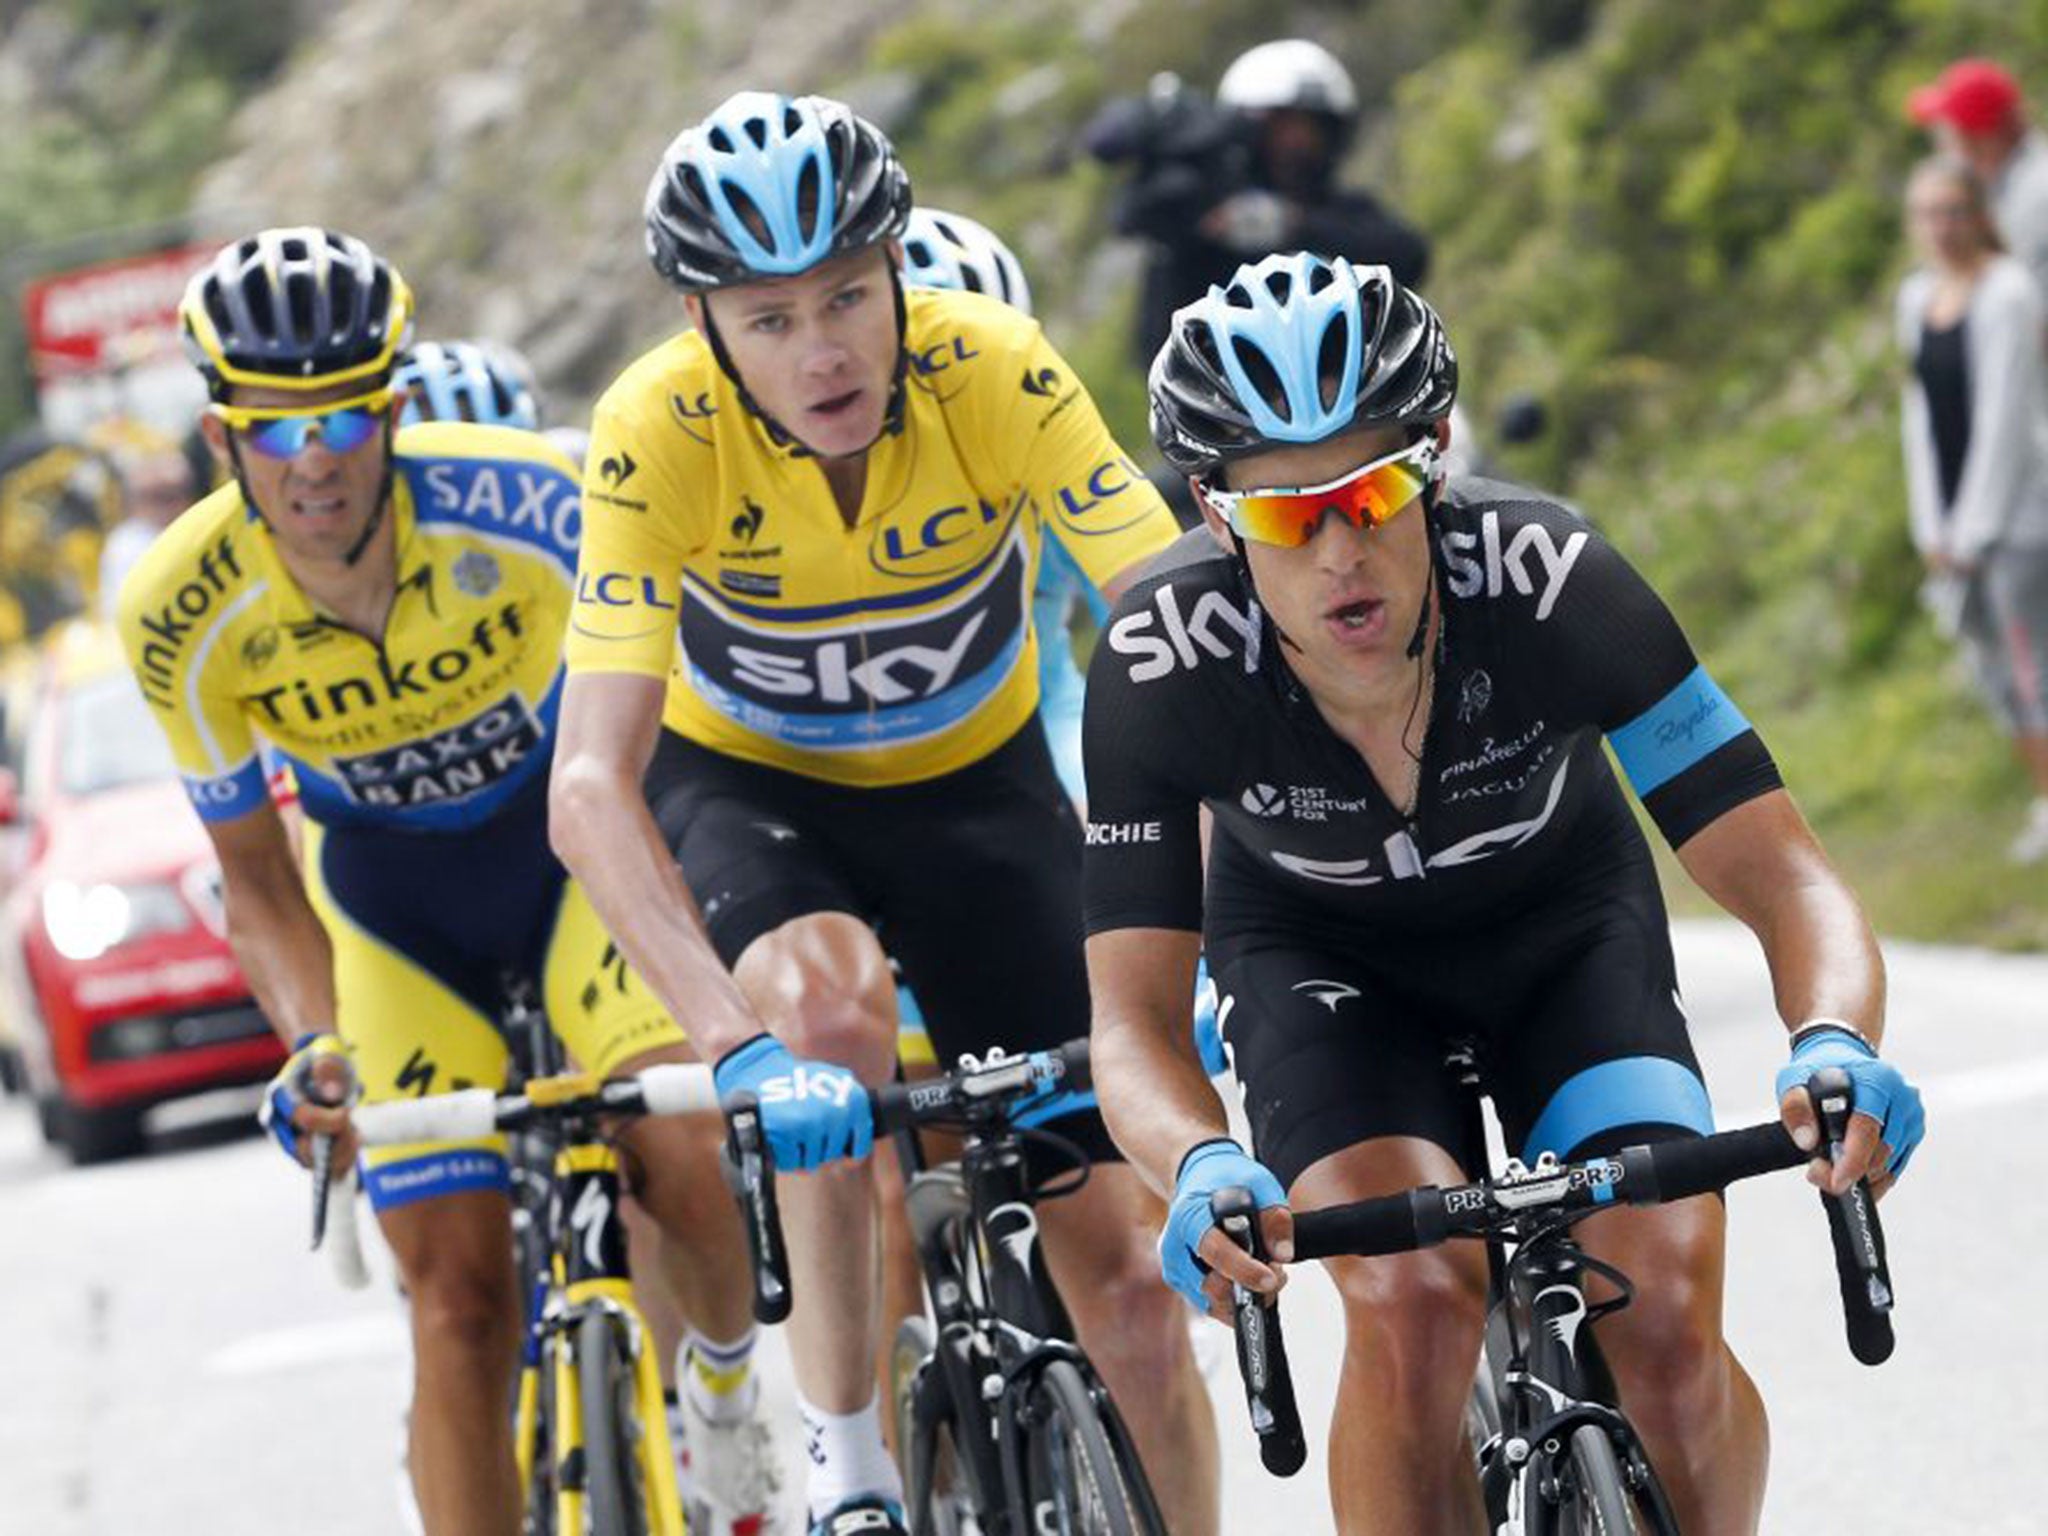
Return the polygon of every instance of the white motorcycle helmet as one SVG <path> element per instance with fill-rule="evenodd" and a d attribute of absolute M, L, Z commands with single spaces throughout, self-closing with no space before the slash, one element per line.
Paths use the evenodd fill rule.
<path fill-rule="evenodd" d="M 1218 103 L 1248 113 L 1287 109 L 1324 113 L 1348 125 L 1357 115 L 1358 99 L 1353 80 L 1338 59 L 1322 46 L 1306 39 L 1285 39 L 1259 44 L 1236 59 L 1226 70 L 1217 88 Z"/>

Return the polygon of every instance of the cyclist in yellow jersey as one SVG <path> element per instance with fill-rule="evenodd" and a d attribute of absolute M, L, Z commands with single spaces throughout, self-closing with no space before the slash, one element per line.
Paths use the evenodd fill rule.
<path fill-rule="evenodd" d="M 1170 514 L 1110 437 L 1086 393 L 1031 321 L 992 297 L 904 290 L 898 270 L 911 189 L 885 137 L 836 101 L 743 92 L 675 140 L 648 192 L 649 246 L 659 271 L 683 290 L 694 328 L 636 362 L 599 402 L 585 475 L 586 516 L 553 797 L 554 842 L 657 995 L 692 1007 L 691 1027 L 726 1088 L 756 1091 L 779 1166 L 811 1175 L 783 1181 L 797 1296 L 791 1339 L 813 1453 L 809 1493 L 815 1533 L 901 1530 L 900 1483 L 882 1448 L 874 1401 L 872 1229 L 866 1088 L 893 1069 L 896 995 L 883 943 L 920 999 L 938 1054 L 1043 1048 L 1086 1030 L 1086 984 L 1078 947 L 1080 831 L 1034 718 L 1038 670 L 1028 602 L 1044 538 L 1056 538 L 1097 585 L 1113 593 L 1178 533 Z M 1046 1257 L 1083 1337 L 1155 1467 L 1171 1529 L 1194 1536 L 1215 1530 L 1214 1425 L 1181 1318 L 1156 1279 L 1152 1198 L 1122 1164 L 1094 1112 L 1052 1103 L 1050 1126 L 1101 1162 L 1086 1191 L 1043 1208 Z"/>
<path fill-rule="evenodd" d="M 569 464 L 534 434 L 466 424 L 395 429 L 402 400 L 389 385 L 413 306 L 403 279 L 359 240 L 317 229 L 270 229 L 225 248 L 192 282 L 180 312 L 189 348 L 215 399 L 202 431 L 233 479 L 179 520 L 127 578 L 118 606 L 125 643 L 221 860 L 230 938 L 264 1010 L 295 1052 L 265 1098 L 266 1122 L 289 1153 L 308 1162 L 311 1130 L 336 1135 L 336 1161 L 354 1154 L 346 1113 L 302 1098 L 298 1068 L 315 1052 L 346 1048 L 371 1101 L 501 1081 L 507 1050 L 493 1025 L 508 974 L 537 980 L 554 1026 L 586 1069 L 607 1075 L 692 1056 L 679 1029 L 610 945 L 589 904 L 546 847 L 545 798 L 581 509 Z M 522 1319 L 513 1276 L 504 1154 L 497 1141 L 394 1148 L 371 1159 L 365 1179 L 410 1296 L 416 1369 L 409 1458 L 425 1528 L 436 1536 L 516 1532 L 520 1523 L 508 1404 Z M 694 1316 L 746 1328 L 744 1240 L 715 1168 L 718 1125 L 648 1119 L 620 1133 L 643 1201 L 669 1235 L 667 1272 Z M 293 769 L 308 827 L 304 876 L 266 791 L 259 740 Z"/>

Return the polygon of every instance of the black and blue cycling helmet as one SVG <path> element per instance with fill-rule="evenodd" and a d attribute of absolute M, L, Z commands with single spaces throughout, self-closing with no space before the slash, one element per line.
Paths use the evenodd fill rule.
<path fill-rule="evenodd" d="M 1448 413 L 1456 396 L 1458 366 L 1441 321 L 1431 305 L 1393 278 L 1389 270 L 1297 251 L 1241 266 L 1228 282 L 1178 310 L 1149 374 L 1150 425 L 1167 462 L 1182 473 L 1205 478 L 1227 463 L 1278 445 L 1318 442 L 1358 426 L 1431 424 Z"/>
<path fill-rule="evenodd" d="M 421 342 L 403 355 L 393 376 L 393 386 L 409 392 L 401 417 L 401 426 L 423 421 L 470 422 L 538 430 L 541 416 L 532 368 L 520 354 L 501 346 L 467 341 Z"/>
<path fill-rule="evenodd" d="M 825 97 L 741 91 L 676 138 L 664 155 L 647 192 L 645 211 L 648 251 L 658 273 L 688 293 L 804 272 L 825 259 L 899 236 L 912 208 L 910 181 L 885 134 L 843 104 Z"/>

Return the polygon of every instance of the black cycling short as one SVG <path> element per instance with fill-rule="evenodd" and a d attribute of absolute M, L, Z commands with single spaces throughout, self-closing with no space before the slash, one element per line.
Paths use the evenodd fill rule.
<path fill-rule="evenodd" d="M 1666 915 L 1646 858 L 1633 877 L 1579 901 L 1567 897 L 1510 925 L 1478 927 L 1455 937 L 1403 935 L 1399 945 L 1343 940 L 1329 930 L 1292 929 L 1267 941 L 1242 931 L 1208 950 L 1223 1006 L 1222 1025 L 1243 1090 L 1256 1154 L 1287 1187 L 1318 1160 L 1368 1139 L 1396 1135 L 1419 1137 L 1446 1149 L 1472 1177 L 1483 1172 L 1483 1149 L 1473 1148 L 1471 1097 L 1444 1064 L 1457 1041 L 1474 1040 L 1510 1154 L 1531 1160 L 1539 1150 L 1591 1156 L 1629 1144 L 1711 1131 L 1711 1109 L 1679 1001 Z"/>
<path fill-rule="evenodd" d="M 1012 1053 L 1051 1048 L 1089 1032 L 1089 1009 L 1081 917 L 1081 830 L 1035 718 L 991 755 L 955 773 L 907 785 L 860 788 L 838 785 L 720 754 L 664 730 L 646 780 L 647 801 L 704 916 L 712 944 L 729 968 L 754 941 L 792 919 L 820 912 L 845 912 L 872 924 L 916 997 L 940 1063 L 999 1046 Z M 1121 1159 L 1090 1099 L 1085 1107 L 1057 1117 L 1049 1127 L 1100 1161 Z"/>

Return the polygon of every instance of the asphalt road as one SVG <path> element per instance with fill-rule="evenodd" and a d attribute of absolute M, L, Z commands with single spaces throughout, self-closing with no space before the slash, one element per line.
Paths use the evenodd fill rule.
<path fill-rule="evenodd" d="M 0 1536 L 124 1536 L 135 1531 L 364 1536 L 400 1530 L 393 1490 L 408 1365 L 400 1314 L 387 1289 L 345 1294 L 304 1251 L 305 1190 L 268 1147 L 220 1119 L 165 1135 L 147 1159 L 76 1171 L 41 1147 L 22 1104 L 0 1105 Z M 1930 1138 L 1886 1213 L 1899 1298 L 1897 1356 L 1877 1372 L 1855 1365 L 1843 1344 L 1824 1229 L 1813 1196 L 1796 1176 L 1751 1183 L 1734 1192 L 1728 1331 L 1771 1406 L 1774 1470 L 1765 1530 L 1814 1533 L 2037 1533 L 2048 1527 L 2027 1493 L 2032 1448 L 2048 1441 L 2048 1336 L 2027 1264 L 2048 1257 L 2048 1205 L 2025 1170 L 2048 1165 L 2048 960 L 1893 945 L 1890 1050 L 1926 1087 Z M 1743 931 L 1706 924 L 1680 927 L 1680 960 L 1689 1011 L 1724 1126 L 1762 1117 L 1781 1052 L 1759 957 Z M 1209 1342 L 1226 1451 L 1227 1531 L 1327 1530 L 1319 1423 L 1305 1473 L 1282 1483 L 1259 1470 L 1220 1329 Z M 1340 1331 L 1332 1294 L 1315 1274 L 1288 1290 L 1288 1322 L 1300 1391 L 1312 1421 L 1330 1397 Z M 766 1349 L 772 1403 L 789 1404 L 787 1362 L 775 1340 Z"/>

